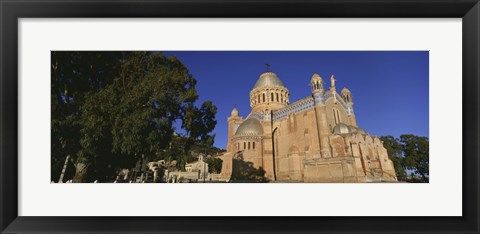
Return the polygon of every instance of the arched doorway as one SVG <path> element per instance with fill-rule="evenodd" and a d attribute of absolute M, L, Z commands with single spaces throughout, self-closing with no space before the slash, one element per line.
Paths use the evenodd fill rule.
<path fill-rule="evenodd" d="M 302 171 L 303 167 L 302 159 L 298 147 L 294 145 L 290 147 L 289 152 L 287 156 L 288 160 L 288 171 L 289 179 L 295 181 L 303 181 L 303 175 Z"/>

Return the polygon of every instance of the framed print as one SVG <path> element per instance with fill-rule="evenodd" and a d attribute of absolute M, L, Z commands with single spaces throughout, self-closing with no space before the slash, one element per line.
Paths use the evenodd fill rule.
<path fill-rule="evenodd" d="M 431 232 L 478 233 L 478 110 L 479 6 L 478 1 L 303 1 L 118 1 L 39 1 L 2 1 L 1 51 L 1 210 L 0 233 L 68 233 L 263 232 Z"/>

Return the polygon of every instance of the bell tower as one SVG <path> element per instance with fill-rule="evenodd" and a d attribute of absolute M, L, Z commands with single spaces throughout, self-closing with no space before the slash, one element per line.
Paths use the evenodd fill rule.
<path fill-rule="evenodd" d="M 354 104 L 352 99 L 352 95 L 349 89 L 345 87 L 344 87 L 341 92 L 341 95 L 343 99 L 346 103 L 347 107 L 347 114 L 349 119 L 350 125 L 355 126 L 353 127 L 358 127 L 356 120 L 356 118 L 353 110 L 353 106 Z"/>
<path fill-rule="evenodd" d="M 236 131 L 238 127 L 242 122 L 243 124 L 243 119 L 238 114 L 238 110 L 235 108 L 234 108 L 231 113 L 227 120 L 228 124 L 228 131 L 227 148 L 226 146 L 227 152 L 234 152 L 237 150 L 232 144 L 232 138 Z"/>
<path fill-rule="evenodd" d="M 324 96 L 323 81 L 321 76 L 316 73 L 312 76 L 310 83 L 312 90 L 312 94 L 314 101 L 315 116 L 316 120 L 317 128 L 317 133 L 319 137 L 320 145 L 320 153 L 322 158 L 326 158 L 331 157 L 331 153 L 329 141 L 329 137 L 330 133 L 327 121 L 326 110 L 324 99 L 323 94 Z"/>

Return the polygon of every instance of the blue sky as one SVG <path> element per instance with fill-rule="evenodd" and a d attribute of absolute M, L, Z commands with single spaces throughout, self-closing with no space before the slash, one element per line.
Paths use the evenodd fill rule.
<path fill-rule="evenodd" d="M 289 90 L 291 103 L 310 95 L 309 81 L 313 73 L 318 73 L 324 78 L 326 88 L 330 86 L 329 77 L 335 74 L 337 90 L 347 87 L 352 92 L 354 107 L 358 125 L 372 135 L 382 136 L 387 135 L 399 136 L 403 134 L 412 134 L 429 137 L 429 56 L 428 51 L 168 51 L 163 54 L 176 56 L 186 65 L 190 72 L 197 80 L 197 89 L 199 95 L 198 106 L 205 100 L 210 100 L 218 107 L 217 120 L 217 125 L 214 131 L 216 135 L 214 146 L 221 148 L 225 148 L 227 140 L 227 118 L 234 107 L 238 108 L 240 116 L 246 117 L 250 111 L 249 102 L 249 93 L 259 77 L 266 70 L 265 63 L 271 64 L 270 71 L 275 72 Z"/>

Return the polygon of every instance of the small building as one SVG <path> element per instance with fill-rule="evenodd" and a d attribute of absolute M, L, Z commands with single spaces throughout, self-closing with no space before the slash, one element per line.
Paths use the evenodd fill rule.
<path fill-rule="evenodd" d="M 205 161 L 204 159 L 204 155 L 200 154 L 198 158 L 198 161 L 191 163 L 185 165 L 185 168 L 186 172 L 199 172 L 200 177 L 198 177 L 203 179 L 204 176 L 208 176 L 208 165 Z"/>
<path fill-rule="evenodd" d="M 196 182 L 202 180 L 209 180 L 208 168 L 208 164 L 204 160 L 204 155 L 200 154 L 197 162 L 190 163 L 185 165 L 185 171 L 172 171 L 166 170 L 164 175 L 166 183 L 189 182 Z"/>

